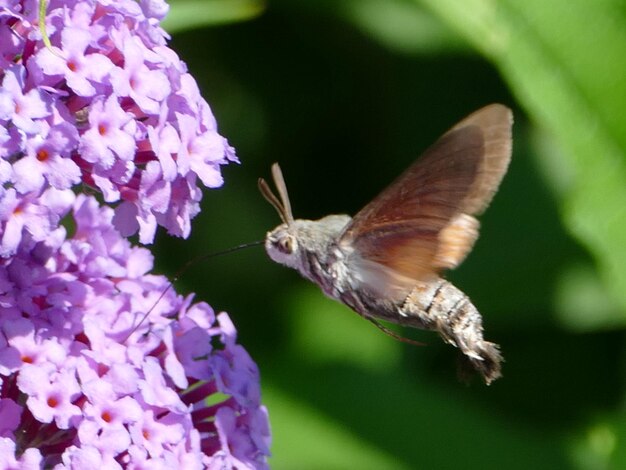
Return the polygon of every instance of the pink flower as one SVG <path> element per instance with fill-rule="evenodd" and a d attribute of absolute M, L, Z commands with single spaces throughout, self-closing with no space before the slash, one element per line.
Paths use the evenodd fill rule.
<path fill-rule="evenodd" d="M 113 210 L 99 207 L 95 199 L 80 195 L 63 210 L 70 213 L 76 233 L 68 238 L 60 227 L 58 236 L 40 242 L 27 233 L 19 242 L 15 255 L 0 265 L 1 302 L 0 369 L 4 398 L 0 403 L 0 434 L 8 452 L 58 468 L 97 463 L 106 468 L 121 468 L 145 465 L 154 468 L 201 468 L 215 464 L 235 466 L 244 463 L 244 468 L 265 468 L 270 439 L 267 414 L 261 403 L 258 368 L 236 339 L 236 331 L 225 312 L 216 316 L 210 306 L 177 296 L 171 289 L 157 302 L 168 283 L 165 278 L 149 274 L 153 261 L 147 249 L 132 247 L 112 226 Z M 30 442 L 37 442 L 37 451 L 27 449 Z M 154 306 L 145 323 L 137 323 Z M 207 397 L 215 404 L 206 406 Z"/>
<path fill-rule="evenodd" d="M 232 149 L 218 131 L 211 109 L 198 91 L 195 81 L 187 72 L 184 63 L 165 45 L 167 36 L 157 23 L 169 8 L 163 1 L 137 2 L 133 0 L 111 1 L 61 1 L 48 3 L 46 29 L 52 48 L 44 46 L 34 3 L 28 0 L 16 1 L 0 9 L 0 46 L 0 59 L 6 66 L 0 69 L 0 181 L 5 189 L 0 194 L 0 207 L 15 189 L 17 198 L 36 201 L 47 188 L 79 190 L 86 185 L 99 190 L 108 204 L 116 204 L 116 226 L 126 237 L 139 231 L 141 243 L 152 243 L 158 225 L 165 227 L 170 234 L 187 237 L 191 229 L 190 221 L 198 212 L 202 195 L 198 183 L 210 188 L 222 186 L 221 166 L 237 160 Z M 11 255 L 25 225 L 10 224 L 6 211 L 0 218 L 0 230 L 12 232 L 0 251 L 0 256 Z M 53 223 L 41 225 L 43 230 L 54 231 L 59 219 L 43 204 L 35 212 Z"/>
<path fill-rule="evenodd" d="M 222 185 L 221 166 L 236 160 L 233 148 L 218 134 L 215 118 L 182 61 L 166 45 L 166 35 L 158 24 L 169 8 L 162 0 L 61 0 L 47 3 L 45 33 L 53 46 L 45 47 L 39 24 L 37 1 L 13 0 L 0 7 L 0 275 L 0 468 L 107 468 L 267 468 L 270 438 L 267 412 L 261 403 L 258 368 L 242 346 L 237 343 L 235 327 L 224 312 L 216 316 L 209 305 L 175 295 L 165 277 L 150 275 L 154 259 L 148 249 L 133 247 L 126 237 L 138 232 L 141 243 L 151 243 L 159 224 L 176 236 L 188 236 L 202 196 L 198 181 L 211 188 Z M 115 204 L 115 210 L 79 192 L 85 185 L 100 191 L 105 204 Z"/>

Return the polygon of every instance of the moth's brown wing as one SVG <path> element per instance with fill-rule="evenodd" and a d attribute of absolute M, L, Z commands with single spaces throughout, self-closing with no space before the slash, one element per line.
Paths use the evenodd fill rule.
<path fill-rule="evenodd" d="M 411 166 L 378 196 L 358 213 L 339 239 L 339 245 L 347 250 L 354 249 L 350 261 L 358 269 L 369 272 L 363 275 L 369 284 L 372 275 L 378 277 L 377 270 L 381 269 L 406 283 L 427 279 L 443 269 L 453 268 L 459 265 L 471 249 L 478 235 L 479 223 L 473 216 L 481 213 L 488 206 L 506 171 L 510 160 L 512 115 L 509 109 L 499 104 L 492 104 L 477 111 L 460 122 L 441 137 Z"/>

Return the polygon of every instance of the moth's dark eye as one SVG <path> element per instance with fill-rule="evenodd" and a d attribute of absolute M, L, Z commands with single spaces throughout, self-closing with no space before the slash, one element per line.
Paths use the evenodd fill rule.
<path fill-rule="evenodd" d="M 280 239 L 277 244 L 278 249 L 283 253 L 286 254 L 292 254 L 294 248 L 293 244 L 293 240 L 289 237 L 285 237 L 285 238 Z"/>

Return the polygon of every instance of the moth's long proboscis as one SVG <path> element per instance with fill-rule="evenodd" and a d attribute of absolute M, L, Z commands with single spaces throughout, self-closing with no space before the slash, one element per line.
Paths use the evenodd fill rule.
<path fill-rule="evenodd" d="M 173 283 L 177 281 L 182 274 L 189 269 L 192 265 L 210 258 L 227 254 L 246 248 L 264 244 L 263 239 L 251 242 L 245 243 L 223 250 L 206 254 L 188 261 L 177 271 L 171 281 L 163 290 L 155 302 L 141 318 L 137 324 L 131 330 L 125 338 L 123 342 L 126 342 L 129 338 L 143 323 L 154 310 L 159 303 L 173 286 Z"/>

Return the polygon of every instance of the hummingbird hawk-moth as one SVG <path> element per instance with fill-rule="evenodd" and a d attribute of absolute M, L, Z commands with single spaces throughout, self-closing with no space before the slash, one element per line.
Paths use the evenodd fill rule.
<path fill-rule="evenodd" d="M 317 284 L 327 296 L 340 301 L 371 321 L 383 320 L 406 326 L 437 331 L 444 341 L 457 347 L 488 384 L 501 376 L 501 357 L 498 345 L 484 340 L 481 315 L 465 294 L 440 276 L 441 271 L 459 266 L 472 248 L 478 236 L 479 222 L 475 217 L 486 209 L 504 176 L 510 161 L 512 112 L 501 104 L 492 104 L 475 112 L 450 129 L 388 187 L 354 216 L 331 215 L 315 221 L 293 218 L 286 186 L 278 163 L 272 166 L 272 175 L 279 197 L 274 195 L 265 180 L 259 178 L 259 187 L 263 195 L 277 210 L 283 222 L 265 236 L 265 249 L 272 260 L 295 269 L 304 277 Z"/>

